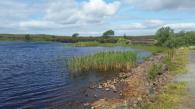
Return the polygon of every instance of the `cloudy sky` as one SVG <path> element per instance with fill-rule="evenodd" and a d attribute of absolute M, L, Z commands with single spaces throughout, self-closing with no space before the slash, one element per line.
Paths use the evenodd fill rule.
<path fill-rule="evenodd" d="M 0 33 L 20 33 L 47 34 L 66 35 L 70 35 L 76 32 L 80 33 L 82 35 L 88 35 L 92 36 L 99 35 L 106 30 L 111 29 L 115 30 L 117 35 L 121 35 L 125 34 L 130 35 L 143 35 L 154 34 L 157 29 L 163 26 L 169 26 L 173 28 L 177 31 L 184 30 L 188 31 L 195 30 L 195 0 L 2 0 L 0 3 Z"/>

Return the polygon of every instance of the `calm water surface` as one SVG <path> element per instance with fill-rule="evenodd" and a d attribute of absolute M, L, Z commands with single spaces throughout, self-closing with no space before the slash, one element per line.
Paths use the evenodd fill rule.
<path fill-rule="evenodd" d="M 107 75 L 102 75 L 95 73 L 91 73 L 87 75 L 83 75 L 75 78 L 72 78 L 66 66 L 68 59 L 73 56 L 76 56 L 92 54 L 101 51 L 113 51 L 118 50 L 122 51 L 129 50 L 134 51 L 138 53 L 140 57 L 146 57 L 150 55 L 150 53 L 132 49 L 128 48 L 118 47 L 111 48 L 107 47 L 70 47 L 66 46 L 62 43 L 48 42 L 0 42 L 0 109 L 15 109 L 22 108 L 26 106 L 32 106 L 37 108 L 41 108 L 67 100 L 82 99 L 80 95 L 79 90 L 87 86 L 91 83 L 99 81 L 107 78 Z"/>

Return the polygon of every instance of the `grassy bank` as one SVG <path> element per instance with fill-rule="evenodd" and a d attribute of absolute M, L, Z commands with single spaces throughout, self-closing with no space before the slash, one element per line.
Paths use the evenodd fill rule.
<path fill-rule="evenodd" d="M 140 49 L 152 52 L 154 54 L 160 53 L 164 52 L 168 50 L 168 48 L 160 47 L 161 46 L 149 45 L 130 45 L 126 44 L 126 42 L 124 41 L 120 42 L 120 41 L 117 43 L 101 43 L 94 41 L 90 41 L 92 42 L 81 42 L 69 44 L 67 44 L 71 46 L 82 47 L 98 47 L 96 46 L 105 47 L 111 47 L 120 46 L 133 48 Z"/>
<path fill-rule="evenodd" d="M 78 47 L 99 47 L 97 46 L 104 47 L 108 47 L 121 46 L 117 43 L 102 43 L 95 41 L 90 41 L 88 42 L 80 42 L 68 44 L 68 45 Z"/>
<path fill-rule="evenodd" d="M 142 109 L 172 109 L 179 103 L 180 103 L 181 99 L 185 96 L 186 96 L 187 92 L 187 90 L 186 92 L 187 87 L 186 83 L 182 82 L 177 82 L 179 83 L 171 83 L 165 86 L 163 91 L 162 94 L 160 94 L 155 102 L 150 104 L 147 108 L 146 107 Z"/>
<path fill-rule="evenodd" d="M 169 72 L 173 75 L 175 75 L 185 73 L 187 72 L 186 65 L 188 63 L 188 59 L 189 49 L 185 48 L 179 48 L 181 49 L 177 49 L 170 51 L 169 51 L 164 63 L 168 65 Z"/>
<path fill-rule="evenodd" d="M 183 97 L 185 97 L 187 93 L 187 86 L 185 82 L 176 82 L 174 83 L 170 83 L 165 86 L 162 91 L 162 92 L 155 101 L 156 102 L 151 103 L 147 106 L 146 106 L 142 109 L 173 109 L 176 105 L 182 101 Z M 167 52 L 167 56 L 164 63 L 167 64 L 170 75 L 174 76 L 178 74 L 185 73 L 187 72 L 186 67 L 186 65 L 188 61 L 188 56 L 189 50 L 185 48 L 181 48 L 179 49 L 171 50 Z"/>
<path fill-rule="evenodd" d="M 160 47 L 161 46 L 150 45 L 146 46 L 148 45 L 129 45 L 128 47 L 139 49 L 140 49 L 152 52 L 154 54 L 163 53 L 169 50 L 168 48 Z"/>
<path fill-rule="evenodd" d="M 69 67 L 72 73 L 73 72 L 81 72 L 96 71 L 107 72 L 111 72 L 124 71 L 129 70 L 136 65 L 137 57 L 138 56 L 134 53 L 132 52 L 101 52 L 93 55 L 77 57 L 72 58 L 70 62 L 69 63 Z"/>

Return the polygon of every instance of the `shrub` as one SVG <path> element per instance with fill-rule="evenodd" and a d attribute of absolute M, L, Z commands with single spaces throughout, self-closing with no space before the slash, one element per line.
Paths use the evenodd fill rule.
<path fill-rule="evenodd" d="M 79 33 L 75 33 L 71 36 L 74 38 L 79 36 Z"/>
<path fill-rule="evenodd" d="M 148 73 L 149 77 L 149 79 L 154 80 L 157 76 L 161 74 L 163 69 L 163 65 L 161 64 L 156 64 L 152 65 L 152 66 L 149 71 Z"/>
<path fill-rule="evenodd" d="M 106 37 L 110 37 L 115 35 L 115 32 L 113 30 L 109 30 L 105 32 L 104 32 L 102 36 L 106 38 Z"/>
<path fill-rule="evenodd" d="M 174 37 L 174 30 L 169 27 L 163 27 L 159 29 L 156 33 L 157 38 L 158 42 L 158 45 L 163 46 L 163 44 L 164 44 L 173 37 Z M 170 44 L 169 42 L 168 44 Z"/>

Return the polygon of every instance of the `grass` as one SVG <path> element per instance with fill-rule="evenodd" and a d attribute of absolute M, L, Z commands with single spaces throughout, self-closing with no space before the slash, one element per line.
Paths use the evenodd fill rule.
<path fill-rule="evenodd" d="M 94 47 L 98 46 L 107 47 L 112 47 L 117 46 L 117 44 L 111 43 L 100 43 L 96 41 L 90 41 L 86 42 L 80 42 L 68 44 L 71 46 L 80 47 Z"/>
<path fill-rule="evenodd" d="M 177 49 L 169 51 L 167 56 L 164 62 L 164 63 L 168 65 L 169 72 L 174 75 L 185 73 L 187 72 L 186 65 L 188 63 L 188 59 L 189 49 L 185 48 L 179 48 L 181 49 Z"/>
<path fill-rule="evenodd" d="M 83 47 L 98 46 L 107 47 L 111 47 L 120 46 L 133 48 L 145 50 L 152 52 L 154 54 L 156 54 L 164 52 L 168 50 L 168 48 L 160 47 L 161 46 L 149 45 L 129 45 L 124 42 L 126 41 L 120 41 L 117 43 L 100 43 L 95 41 L 91 41 L 89 42 L 81 42 L 69 44 L 70 46 Z"/>
<path fill-rule="evenodd" d="M 162 73 L 162 66 L 164 65 L 160 64 L 156 64 L 152 65 L 152 67 L 150 69 L 148 73 L 149 79 L 153 80 L 159 75 Z"/>
<path fill-rule="evenodd" d="M 70 44 L 70 45 L 78 47 L 85 47 L 96 46 L 100 46 L 100 43 L 98 42 L 93 41 L 95 42 L 79 42 Z"/>
<path fill-rule="evenodd" d="M 72 73 L 82 72 L 96 71 L 105 72 L 111 72 L 124 71 L 129 70 L 136 65 L 137 59 L 137 55 L 134 53 L 129 51 L 127 52 L 103 52 L 97 53 L 93 55 L 92 55 L 77 57 L 72 58 L 69 63 L 69 67 Z"/>
<path fill-rule="evenodd" d="M 89 41 L 87 42 L 80 42 L 68 44 L 68 45 L 78 47 L 95 47 L 99 46 L 104 47 L 109 47 L 122 46 L 128 46 L 124 43 L 119 43 L 121 42 L 115 43 L 102 43 L 95 41 Z"/>
<path fill-rule="evenodd" d="M 150 103 L 148 104 L 143 106 L 142 109 L 172 109 L 178 104 L 179 104 L 186 95 L 187 93 L 187 84 L 184 82 L 173 82 L 175 83 L 170 83 L 165 86 L 164 85 L 163 91 L 158 97 L 155 101 L 156 102 Z M 186 48 L 178 48 L 180 49 L 175 49 L 169 50 L 167 51 L 167 55 L 165 60 L 164 63 L 168 65 L 168 67 L 170 74 L 174 76 L 178 74 L 186 73 L 187 72 L 186 65 L 188 61 L 188 56 L 189 50 Z M 153 68 L 155 69 L 157 68 Z M 154 69 L 154 73 L 155 71 Z M 157 72 L 158 70 L 156 71 Z"/>
<path fill-rule="evenodd" d="M 129 47 L 134 48 L 146 50 L 152 52 L 154 55 L 160 53 L 166 52 L 168 49 L 169 48 L 159 47 L 161 46 L 149 45 L 129 45 Z"/>
<path fill-rule="evenodd" d="M 142 108 L 145 109 L 173 109 L 176 105 L 177 104 L 181 101 L 184 96 L 186 96 L 187 92 L 186 90 L 187 86 L 185 82 L 179 82 L 175 83 L 171 83 L 165 86 L 164 89 L 163 93 L 159 95 L 159 96 L 155 102 L 150 104 L 146 107 Z"/>
<path fill-rule="evenodd" d="M 194 50 L 195 50 L 195 46 L 190 46 L 189 49 Z"/>

